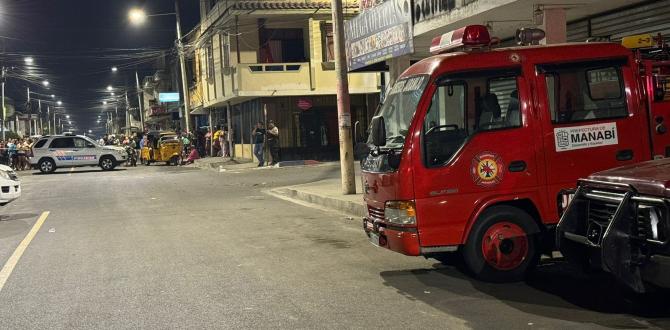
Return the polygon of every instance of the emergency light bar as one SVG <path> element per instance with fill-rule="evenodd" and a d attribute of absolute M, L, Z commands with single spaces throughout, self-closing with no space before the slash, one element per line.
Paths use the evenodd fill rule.
<path fill-rule="evenodd" d="M 483 25 L 471 25 L 443 34 L 442 36 L 436 37 L 432 40 L 430 51 L 433 54 L 438 54 L 454 50 L 458 48 L 478 48 L 490 45 L 491 43 L 491 38 L 487 28 Z"/>

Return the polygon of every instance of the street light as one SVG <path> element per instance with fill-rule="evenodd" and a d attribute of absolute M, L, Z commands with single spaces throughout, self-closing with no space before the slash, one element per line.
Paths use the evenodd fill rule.
<path fill-rule="evenodd" d="M 24 58 L 25 63 L 31 65 L 29 64 L 33 64 L 34 60 L 32 57 L 28 57 Z"/>
<path fill-rule="evenodd" d="M 107 101 L 103 101 L 103 103 L 102 101 L 103 105 L 107 105 Z"/>
<path fill-rule="evenodd" d="M 66 118 L 69 119 L 70 117 L 70 115 L 66 115 Z"/>
<path fill-rule="evenodd" d="M 182 85 L 183 101 L 184 113 L 183 117 L 185 120 L 185 130 L 188 134 L 190 130 L 190 119 L 189 88 L 186 73 L 186 64 L 184 48 L 182 41 L 182 37 L 180 19 L 179 0 L 174 0 L 175 12 L 159 14 L 147 15 L 143 9 L 137 8 L 131 9 L 128 14 L 131 23 L 135 25 L 140 25 L 145 22 L 147 17 L 152 16 L 163 16 L 174 15 L 176 18 L 176 30 L 177 44 L 180 66 Z"/>
<path fill-rule="evenodd" d="M 60 101 L 57 101 L 57 105 L 60 106 L 62 105 L 62 101 L 58 100 Z"/>
<path fill-rule="evenodd" d="M 50 95 L 52 99 L 55 99 L 55 95 L 53 94 Z"/>
<path fill-rule="evenodd" d="M 114 88 L 110 85 L 108 85 L 106 89 L 108 90 L 106 91 L 112 91 L 113 89 Z"/>
<path fill-rule="evenodd" d="M 118 71 L 118 68 L 115 66 L 111 68 L 111 71 L 115 73 L 116 72 Z"/>
<path fill-rule="evenodd" d="M 128 16 L 129 19 L 131 23 L 135 25 L 139 25 L 143 24 L 146 20 L 147 16 L 145 11 L 142 9 L 138 8 L 134 8 L 129 11 Z"/>
<path fill-rule="evenodd" d="M 49 81 L 47 80 L 45 80 L 41 83 L 46 87 L 50 86 L 49 85 Z"/>

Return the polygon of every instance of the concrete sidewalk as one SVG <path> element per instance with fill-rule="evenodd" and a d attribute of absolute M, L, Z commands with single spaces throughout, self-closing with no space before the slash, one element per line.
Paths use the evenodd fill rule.
<path fill-rule="evenodd" d="M 257 163 L 247 160 L 243 160 L 220 157 L 208 157 L 195 160 L 193 164 L 186 165 L 184 166 L 217 171 L 230 170 L 236 170 L 254 168 L 258 168 Z M 260 168 L 275 167 L 309 166 L 311 166 L 326 164 L 318 161 L 310 160 L 294 160 L 290 161 L 283 161 L 273 166 L 264 166 Z"/>
<path fill-rule="evenodd" d="M 341 183 L 340 179 L 330 179 L 299 185 L 273 189 L 267 192 L 277 197 L 301 204 L 305 204 L 309 206 L 333 210 L 357 217 L 363 217 L 366 213 L 366 207 L 364 202 L 361 183 L 357 176 L 356 182 L 357 190 L 357 194 L 353 195 L 343 195 L 341 191 Z"/>
<path fill-rule="evenodd" d="M 237 169 L 256 168 L 257 164 L 254 162 L 246 161 L 242 161 L 233 159 L 221 157 L 208 157 L 195 160 L 193 164 L 184 165 L 188 167 L 193 167 L 210 170 L 218 171 L 222 169 L 231 170 Z"/>

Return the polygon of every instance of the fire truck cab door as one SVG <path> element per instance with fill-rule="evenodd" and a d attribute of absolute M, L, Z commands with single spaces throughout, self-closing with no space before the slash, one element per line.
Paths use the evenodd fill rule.
<path fill-rule="evenodd" d="M 465 229 L 476 205 L 482 205 L 491 199 L 515 192 L 536 190 L 538 186 L 537 162 L 533 124 L 527 116 L 529 109 L 529 89 L 519 67 L 508 69 L 473 71 L 451 74 L 438 78 L 432 91 L 430 104 L 418 128 L 421 137 L 416 139 L 416 143 L 421 145 L 422 155 L 415 158 L 415 194 L 422 246 L 440 246 L 461 244 L 466 234 Z"/>
<path fill-rule="evenodd" d="M 625 58 L 561 64 L 537 65 L 537 87 L 540 116 L 544 132 L 543 136 L 548 202 L 556 201 L 556 206 L 549 204 L 550 218 L 558 221 L 558 200 L 562 190 L 575 188 L 577 179 L 586 177 L 592 173 L 648 159 L 646 124 L 631 90 L 636 86 L 632 69 Z"/>
<path fill-rule="evenodd" d="M 656 63 L 650 60 L 643 61 L 645 75 L 643 75 L 643 82 L 645 86 L 650 115 L 649 118 L 653 144 L 653 158 L 670 157 L 670 64 L 666 64 Z"/>

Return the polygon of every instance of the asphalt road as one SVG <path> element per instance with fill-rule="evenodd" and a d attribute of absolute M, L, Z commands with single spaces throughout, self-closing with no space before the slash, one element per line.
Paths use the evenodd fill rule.
<path fill-rule="evenodd" d="M 622 293 L 610 279 L 600 276 L 589 278 L 568 270 L 560 263 L 545 262 L 526 283 L 492 284 L 471 280 L 455 267 L 439 265 L 434 261 L 403 256 L 369 245 L 358 220 L 327 211 L 305 207 L 266 195 L 264 189 L 339 176 L 335 166 L 231 171 L 220 173 L 188 168 L 151 166 L 102 173 L 96 169 L 62 170 L 50 176 L 22 172 L 23 198 L 3 208 L 0 218 L 0 268 L 5 263 L 44 211 L 51 212 L 0 291 L 0 329 L 146 328 L 388 328 L 491 329 L 670 328 L 670 308 L 664 294 L 636 298 Z"/>

